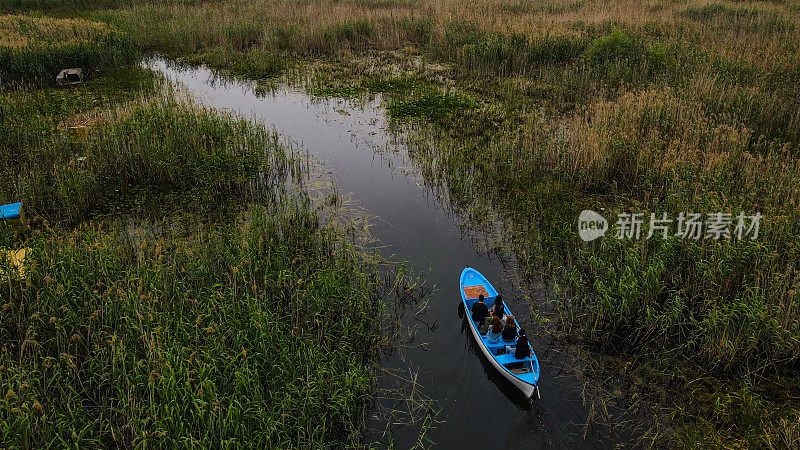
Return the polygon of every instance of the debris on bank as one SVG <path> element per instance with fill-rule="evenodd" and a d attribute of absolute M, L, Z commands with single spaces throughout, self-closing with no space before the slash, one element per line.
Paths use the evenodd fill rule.
<path fill-rule="evenodd" d="M 68 69 L 65 69 L 60 72 L 56 78 L 56 82 L 57 86 L 67 86 L 79 84 L 83 81 L 84 77 L 83 72 L 81 68 L 72 68 Z"/>
<path fill-rule="evenodd" d="M 26 256 L 32 251 L 28 248 L 23 248 L 18 250 L 6 249 L 0 249 L 0 282 L 9 280 L 10 279 L 19 279 L 24 280 L 26 276 L 25 268 Z"/>
<path fill-rule="evenodd" d="M 24 248 L 16 250 L 0 248 L 0 282 L 12 279 L 25 279 L 25 261 L 30 249 Z M 24 213 L 21 202 L 20 202 L 0 206 L 0 224 L 5 223 L 9 223 L 15 226 L 24 222 Z"/>
<path fill-rule="evenodd" d="M 10 221 L 13 225 L 24 220 L 24 213 L 21 202 L 17 202 L 0 206 L 0 221 Z"/>

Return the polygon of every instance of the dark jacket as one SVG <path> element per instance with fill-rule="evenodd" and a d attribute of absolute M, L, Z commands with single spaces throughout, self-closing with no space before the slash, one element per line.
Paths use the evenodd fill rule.
<path fill-rule="evenodd" d="M 472 320 L 477 322 L 482 325 L 488 315 L 489 317 L 489 312 L 488 308 L 485 303 L 479 302 L 475 302 L 472 307 Z"/>
<path fill-rule="evenodd" d="M 502 302 L 494 305 L 493 310 L 493 316 L 496 316 L 502 319 L 502 318 L 505 314 L 505 310 L 503 305 Z"/>
<path fill-rule="evenodd" d="M 530 349 L 527 337 L 523 335 L 518 338 L 516 345 L 515 358 L 520 359 L 527 358 L 530 354 Z"/>
<path fill-rule="evenodd" d="M 517 329 L 515 326 L 507 325 L 506 325 L 502 333 L 502 338 L 504 341 L 513 342 L 516 338 L 517 333 Z"/>

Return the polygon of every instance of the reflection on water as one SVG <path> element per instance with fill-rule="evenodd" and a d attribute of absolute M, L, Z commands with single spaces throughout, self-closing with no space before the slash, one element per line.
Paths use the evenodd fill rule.
<path fill-rule="evenodd" d="M 426 394 L 435 400 L 441 423 L 427 435 L 437 445 L 453 448 L 524 447 L 607 447 L 619 439 L 613 432 L 583 427 L 589 413 L 581 398 L 583 384 L 568 370 L 572 361 L 561 352 L 549 351 L 550 343 L 533 335 L 534 346 L 541 363 L 541 398 L 533 404 L 497 373 L 480 352 L 457 312 L 460 296 L 458 289 L 460 272 L 466 265 L 478 269 L 502 292 L 524 327 L 529 306 L 522 300 L 526 295 L 536 300 L 538 293 L 521 289 L 516 281 L 514 258 L 509 255 L 476 251 L 475 233 L 465 234 L 443 191 L 426 186 L 397 138 L 391 131 L 380 97 L 355 101 L 313 98 L 298 88 L 280 84 L 269 90 L 257 90 L 253 83 L 220 79 L 205 68 L 176 67 L 158 58 L 147 63 L 148 67 L 161 72 L 170 80 L 184 86 L 205 105 L 231 111 L 273 126 L 286 142 L 301 147 L 320 162 L 325 174 L 333 181 L 339 194 L 348 194 L 375 218 L 370 232 L 382 243 L 378 250 L 388 257 L 408 261 L 414 271 L 425 275 L 427 286 L 437 288 L 428 298 L 428 308 L 422 317 L 408 314 L 407 325 L 417 331 L 416 341 L 429 343 L 395 353 L 383 362 L 384 368 L 415 371 Z M 400 427 L 391 435 L 395 445 L 405 449 L 416 442 L 418 430 L 413 427 Z"/>

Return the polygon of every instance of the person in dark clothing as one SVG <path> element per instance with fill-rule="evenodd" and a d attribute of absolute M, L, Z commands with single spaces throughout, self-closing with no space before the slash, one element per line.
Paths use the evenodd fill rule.
<path fill-rule="evenodd" d="M 505 314 L 505 311 L 503 301 L 501 295 L 498 294 L 494 302 L 493 315 L 502 319 Z"/>
<path fill-rule="evenodd" d="M 517 326 L 513 315 L 509 315 L 506 320 L 505 326 L 502 332 L 502 337 L 503 341 L 509 342 L 513 342 L 516 338 L 517 332 Z"/>
<path fill-rule="evenodd" d="M 527 337 L 524 329 L 519 329 L 519 336 L 516 343 L 515 355 L 514 355 L 516 359 L 520 359 L 527 358 L 530 354 L 530 348 Z"/>
<path fill-rule="evenodd" d="M 480 325 L 483 325 L 487 316 L 489 316 L 489 311 L 487 306 L 484 302 L 484 295 L 480 294 L 477 302 L 473 304 L 472 309 L 472 320 L 476 322 Z"/>

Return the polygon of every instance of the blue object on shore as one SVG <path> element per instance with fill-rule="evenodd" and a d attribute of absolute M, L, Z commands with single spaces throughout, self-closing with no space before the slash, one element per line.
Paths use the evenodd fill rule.
<path fill-rule="evenodd" d="M 526 397 L 539 396 L 539 390 L 538 383 L 540 370 L 538 360 L 532 348 L 530 356 L 518 360 L 512 352 L 507 352 L 506 346 L 515 346 L 515 342 L 506 342 L 490 343 L 486 336 L 479 332 L 480 324 L 471 320 L 471 312 L 472 306 L 477 300 L 479 294 L 483 294 L 485 302 L 491 311 L 498 293 L 483 275 L 474 269 L 468 267 L 463 270 L 460 279 L 460 290 L 466 317 L 473 335 L 484 354 L 495 369 L 521 391 Z M 508 305 L 505 301 L 503 305 L 506 315 L 512 315 Z"/>
<path fill-rule="evenodd" d="M 0 220 L 7 220 L 18 219 L 20 218 L 22 203 L 18 202 L 14 203 L 0 206 Z"/>

